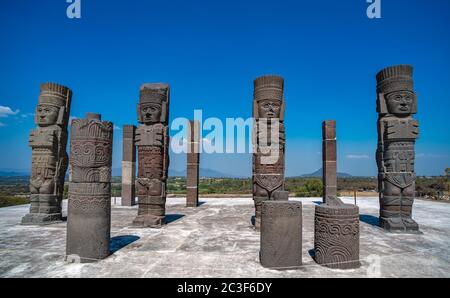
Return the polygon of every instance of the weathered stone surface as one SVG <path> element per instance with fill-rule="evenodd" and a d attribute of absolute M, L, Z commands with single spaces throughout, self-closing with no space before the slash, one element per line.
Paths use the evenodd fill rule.
<path fill-rule="evenodd" d="M 200 146 L 200 121 L 190 121 L 190 129 L 188 135 L 188 141 L 187 172 L 186 189 L 187 187 L 186 206 L 189 207 L 197 207 L 199 203 L 198 193 L 199 177 L 199 168 L 200 152 L 199 154 Z"/>
<path fill-rule="evenodd" d="M 261 230 L 260 249 L 260 262 L 265 267 L 275 269 L 296 269 L 302 265 L 302 202 L 274 201 L 264 201 L 262 205 Z"/>
<path fill-rule="evenodd" d="M 30 213 L 22 218 L 22 224 L 29 225 L 44 225 L 62 221 L 61 204 L 64 188 L 64 182 L 68 164 L 68 158 L 66 150 L 67 138 L 68 133 L 67 129 L 72 96 L 72 92 L 69 88 L 53 83 L 43 83 L 41 89 L 35 119 L 38 128 L 31 132 L 29 140 L 29 144 L 32 149 L 32 171 L 30 181 L 31 202 Z"/>
<path fill-rule="evenodd" d="M 315 207 L 315 228 L 314 239 L 315 261 L 319 264 L 332 268 L 343 269 L 349 269 L 360 267 L 359 256 L 359 207 L 348 204 L 343 204 L 339 206 L 332 206 L 324 204 Z"/>
<path fill-rule="evenodd" d="M 123 125 L 123 143 L 122 166 L 122 206 L 132 206 L 136 204 L 135 197 L 136 197 L 135 188 L 136 164 L 136 147 L 134 141 L 136 127 L 132 125 Z"/>
<path fill-rule="evenodd" d="M 378 145 L 377 152 L 378 176 L 380 199 L 380 226 L 388 231 L 395 232 L 416 232 L 420 229 L 418 225 L 412 218 L 412 208 L 415 197 L 415 188 L 416 174 L 414 169 L 415 157 L 415 143 L 419 133 L 418 122 L 412 117 L 417 111 L 417 97 L 413 88 L 413 67 L 408 65 L 399 65 L 386 68 L 377 74 L 377 110 L 379 115 L 378 122 Z"/>
<path fill-rule="evenodd" d="M 284 113 L 285 109 L 284 92 L 284 82 L 283 78 L 276 76 L 264 76 L 257 78 L 254 82 L 253 117 L 255 121 L 253 131 L 253 197 L 255 204 L 255 228 L 259 229 L 260 225 L 261 211 L 261 205 L 263 201 L 271 199 L 273 193 L 277 191 L 284 190 L 284 165 L 285 143 Z"/>
<path fill-rule="evenodd" d="M 111 174 L 112 158 L 113 124 L 109 122 L 101 122 L 101 115 L 88 113 L 85 119 L 76 119 L 72 121 L 71 136 L 71 151 L 70 162 L 74 177 L 69 186 L 68 220 L 67 225 L 66 260 L 70 262 L 93 262 L 105 258 L 109 255 L 111 216 Z"/>
<path fill-rule="evenodd" d="M 139 201 L 138 215 L 133 222 L 133 226 L 144 227 L 160 227 L 165 224 L 166 183 L 167 179 L 169 163 L 169 145 L 168 122 L 170 91 L 169 85 L 165 84 L 143 84 L 140 90 L 140 98 L 137 110 L 138 112 L 138 120 L 140 124 L 136 130 L 135 139 L 138 155 L 138 177 L 136 181 L 136 190 Z"/>

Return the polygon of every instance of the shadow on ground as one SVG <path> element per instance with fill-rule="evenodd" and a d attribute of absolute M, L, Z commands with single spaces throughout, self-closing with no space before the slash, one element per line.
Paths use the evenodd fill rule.
<path fill-rule="evenodd" d="M 166 225 L 167 224 L 169 224 L 179 220 L 186 215 L 182 214 L 169 214 L 165 216 Z"/>
<path fill-rule="evenodd" d="M 379 218 L 375 216 L 372 215 L 362 214 L 360 216 L 360 221 L 364 222 L 365 223 L 369 224 L 373 226 L 379 226 Z"/>
<path fill-rule="evenodd" d="M 123 248 L 140 239 L 140 237 L 132 235 L 125 235 L 123 236 L 118 236 L 111 238 L 110 243 L 110 253 L 113 254 L 119 250 Z"/>

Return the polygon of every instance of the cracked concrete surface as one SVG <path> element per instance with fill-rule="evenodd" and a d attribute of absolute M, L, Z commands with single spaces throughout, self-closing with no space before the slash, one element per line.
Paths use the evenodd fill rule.
<path fill-rule="evenodd" d="M 140 229 L 129 226 L 137 213 L 137 207 L 123 207 L 112 205 L 112 255 L 106 259 L 93 264 L 66 264 L 64 260 L 66 236 L 66 223 L 42 227 L 20 226 L 20 220 L 28 211 L 29 205 L 0 208 L 0 277 L 240 277 L 244 278 L 275 277 L 450 277 L 450 204 L 417 200 L 414 209 L 414 217 L 421 227 L 421 234 L 389 234 L 377 227 L 378 198 L 358 198 L 361 215 L 361 268 L 349 270 L 334 270 L 316 265 L 309 253 L 313 246 L 313 228 L 314 205 L 320 198 L 291 198 L 303 201 L 303 267 L 298 270 L 278 271 L 262 268 L 258 262 L 259 234 L 251 228 L 253 205 L 251 198 L 204 198 L 199 200 L 204 204 L 197 208 L 185 208 L 185 198 L 169 198 L 167 202 L 168 225 L 160 229 Z M 345 203 L 353 203 L 352 199 L 344 198 Z M 68 205 L 64 202 L 65 211 Z"/>

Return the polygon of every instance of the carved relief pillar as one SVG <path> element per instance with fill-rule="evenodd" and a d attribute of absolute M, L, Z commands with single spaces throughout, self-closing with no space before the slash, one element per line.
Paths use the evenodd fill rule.
<path fill-rule="evenodd" d="M 415 232 L 419 231 L 419 226 L 412 218 L 412 209 L 415 196 L 415 187 L 416 175 L 414 167 L 415 161 L 415 143 L 419 133 L 419 123 L 412 116 L 417 113 L 417 98 L 413 86 L 413 68 L 409 65 L 399 65 L 383 69 L 377 75 L 377 111 L 379 115 L 378 122 L 378 146 L 377 151 L 378 179 L 380 198 L 380 227 L 392 232 Z"/>
<path fill-rule="evenodd" d="M 187 190 L 186 203 L 187 207 L 197 207 L 199 203 L 199 199 L 198 196 L 199 192 L 198 188 L 199 184 L 199 170 L 200 148 L 200 121 L 190 121 L 190 129 L 188 133 L 188 138 L 187 171 L 187 175 L 186 186 Z"/>
<path fill-rule="evenodd" d="M 273 269 L 298 269 L 302 264 L 302 203 L 295 201 L 264 201 L 262 205 L 261 230 L 260 241 L 260 261 L 262 266 Z"/>
<path fill-rule="evenodd" d="M 136 163 L 136 147 L 134 143 L 134 139 L 136 127 L 132 125 L 123 125 L 123 139 L 122 172 L 122 197 L 121 206 L 133 206 L 136 204 L 135 197 L 136 197 L 135 190 Z"/>
<path fill-rule="evenodd" d="M 101 122 L 101 115 L 88 113 L 85 119 L 76 119 L 72 121 L 71 136 L 71 155 L 70 161 L 73 173 L 69 188 L 68 217 L 67 227 L 66 260 L 73 262 L 93 262 L 107 257 L 110 253 L 109 247 L 110 241 L 111 211 L 111 174 L 112 158 L 113 126 L 112 122 Z"/>
<path fill-rule="evenodd" d="M 62 202 L 65 177 L 68 165 L 68 158 L 66 150 L 67 138 L 68 133 L 67 129 L 72 97 L 72 91 L 67 87 L 53 83 L 43 83 L 41 87 L 38 103 L 36 110 L 35 122 L 38 127 L 30 133 L 29 144 L 32 149 L 32 168 L 30 180 L 31 205 L 29 214 L 22 218 L 22 224 L 29 225 L 37 224 L 42 225 L 61 222 L 62 218 Z"/>

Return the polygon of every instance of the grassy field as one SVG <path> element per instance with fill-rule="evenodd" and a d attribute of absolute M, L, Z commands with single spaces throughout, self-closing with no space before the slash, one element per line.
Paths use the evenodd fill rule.
<path fill-rule="evenodd" d="M 199 185 L 199 192 L 201 196 L 227 196 L 231 197 L 238 196 L 251 196 L 252 192 L 252 182 L 250 178 L 246 179 L 218 178 L 201 178 Z M 0 207 L 4 207 L 21 204 L 26 204 L 30 201 L 28 197 L 29 177 L 0 177 Z M 435 200 L 449 200 L 450 188 L 450 177 L 441 176 L 428 178 L 424 177 L 418 177 L 416 184 L 417 197 Z M 365 177 L 338 178 L 338 193 L 342 196 L 353 196 L 355 191 L 359 197 L 368 196 L 377 196 L 377 178 Z M 292 196 L 303 197 L 321 197 L 323 189 L 321 179 L 317 178 L 287 178 L 285 181 L 285 189 L 289 191 Z M 169 177 L 167 186 L 168 196 L 184 196 L 186 187 L 186 179 L 183 177 Z M 113 177 L 112 182 L 112 197 L 121 197 L 121 177 Z M 67 198 L 68 186 L 66 182 L 64 197 Z"/>

